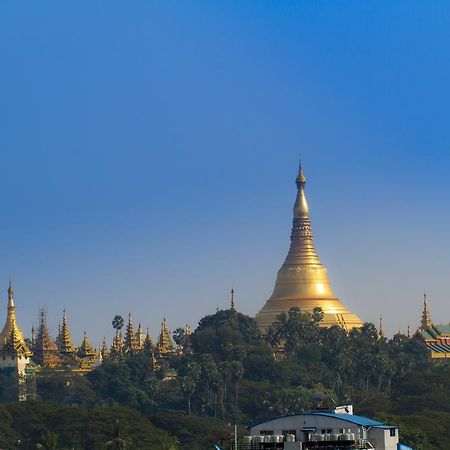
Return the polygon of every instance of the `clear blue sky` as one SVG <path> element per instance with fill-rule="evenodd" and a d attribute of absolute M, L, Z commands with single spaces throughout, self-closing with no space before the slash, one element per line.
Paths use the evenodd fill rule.
<path fill-rule="evenodd" d="M 228 305 L 231 285 L 236 288 L 238 309 L 253 316 L 271 294 L 276 273 L 288 250 L 298 157 L 303 157 L 317 249 L 330 274 L 337 295 L 365 320 L 377 322 L 383 314 L 387 332 L 418 326 L 423 289 L 428 290 L 434 319 L 449 322 L 450 254 L 449 170 L 450 166 L 450 2 L 441 1 L 133 1 L 21 2 L 6 0 L 0 4 L 0 183 L 0 321 L 5 320 L 7 279 L 13 277 L 19 323 L 28 336 L 41 306 L 46 305 L 54 336 L 63 308 L 67 309 L 75 341 L 79 343 L 85 329 L 95 345 L 112 334 L 111 319 L 116 314 L 131 314 L 156 336 L 163 315 L 172 329 Z"/>

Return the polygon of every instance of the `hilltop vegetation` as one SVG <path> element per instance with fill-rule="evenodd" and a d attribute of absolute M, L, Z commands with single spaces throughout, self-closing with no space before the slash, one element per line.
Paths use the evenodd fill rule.
<path fill-rule="evenodd" d="M 157 436 L 170 446 L 178 440 L 182 449 L 205 450 L 211 442 L 229 442 L 232 430 L 229 425 L 236 422 L 243 425 L 268 416 L 298 412 L 317 406 L 314 393 L 321 392 L 337 403 L 352 402 L 357 412 L 399 424 L 403 442 L 412 444 L 419 449 L 450 449 L 444 432 L 450 425 L 450 370 L 448 366 L 436 366 L 430 361 L 427 350 L 421 341 L 398 334 L 391 339 L 380 338 L 375 327 L 367 323 L 361 328 L 347 333 L 338 327 L 320 328 L 321 310 L 305 313 L 293 309 L 282 317 L 265 338 L 261 336 L 254 320 L 233 310 L 221 311 L 203 318 L 185 346 L 184 353 L 163 359 L 154 371 L 149 351 L 117 361 L 107 360 L 99 367 L 84 377 L 75 374 L 49 372 L 38 379 L 37 392 L 40 399 L 53 402 L 56 413 L 72 424 L 80 424 L 99 414 L 109 414 L 110 422 L 103 421 L 103 427 L 92 431 L 93 442 L 98 443 L 108 439 L 114 428 L 113 417 L 118 417 L 125 427 L 141 423 L 141 433 L 132 433 L 133 439 L 143 439 L 137 448 L 152 448 L 148 436 Z M 43 414 L 39 421 L 28 421 L 27 427 L 21 428 L 11 423 L 9 432 L 22 437 L 26 431 L 35 441 L 45 430 L 56 431 L 63 447 L 85 448 L 76 431 L 70 432 L 51 428 L 52 416 Z M 7 404 L 0 412 L 5 415 L 31 408 L 34 413 L 40 408 L 49 410 L 48 403 L 33 403 L 27 404 Z M 431 433 L 442 428 L 439 439 Z M 0 385 L 0 395 L 7 393 Z M 159 429 L 165 429 L 172 439 Z"/>

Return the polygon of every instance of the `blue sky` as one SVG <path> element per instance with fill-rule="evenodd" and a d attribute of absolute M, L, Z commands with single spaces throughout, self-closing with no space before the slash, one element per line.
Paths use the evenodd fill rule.
<path fill-rule="evenodd" d="M 239 310 L 254 315 L 272 293 L 275 275 L 288 250 L 298 157 L 303 158 L 317 250 L 328 269 L 336 294 L 365 320 L 377 322 L 382 314 L 387 332 L 418 326 L 423 290 L 428 290 L 435 321 L 449 322 L 448 298 L 450 267 L 449 207 L 450 129 L 449 125 L 450 80 L 450 3 L 435 1 L 321 1 L 244 1 L 17 2 L 10 0 L 0 4 L 0 155 L 1 159 L 0 220 L 0 318 L 5 315 L 8 277 L 13 277 L 19 323 L 28 335 L 42 305 L 47 307 L 53 336 L 63 309 L 67 309 L 75 341 L 80 342 L 85 329 L 95 345 L 112 333 L 111 318 L 129 313 L 155 336 L 164 315 L 173 329 L 228 305 L 230 287 L 235 286 Z"/>

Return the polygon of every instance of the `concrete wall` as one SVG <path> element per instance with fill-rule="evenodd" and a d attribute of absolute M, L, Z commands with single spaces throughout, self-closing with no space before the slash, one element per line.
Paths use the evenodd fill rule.
<path fill-rule="evenodd" d="M 397 450 L 397 445 L 399 441 L 398 430 L 399 429 L 395 429 L 395 436 L 390 436 L 391 432 L 389 428 L 371 428 L 368 434 L 369 440 L 376 449 L 385 450 Z"/>

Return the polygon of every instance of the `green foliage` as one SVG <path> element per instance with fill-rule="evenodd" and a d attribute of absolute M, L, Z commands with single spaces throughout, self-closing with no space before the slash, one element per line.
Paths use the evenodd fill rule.
<path fill-rule="evenodd" d="M 214 419 L 202 417 L 188 416 L 177 414 L 159 413 L 152 417 L 151 419 L 155 426 L 166 430 L 178 440 L 181 442 L 181 448 L 184 450 L 204 450 L 212 447 L 212 443 L 218 443 L 221 448 L 225 448 L 224 444 L 228 444 L 231 440 L 232 432 L 231 426 L 221 421 Z"/>
<path fill-rule="evenodd" d="M 81 407 L 63 406 L 54 403 L 29 401 L 25 402 L 5 404 L 0 407 L 0 417 L 6 418 L 0 438 L 0 445 L 4 448 L 16 448 L 19 441 L 21 449 L 35 449 L 37 445 L 43 449 L 72 448 L 90 450 L 97 450 L 107 445 L 107 448 L 141 448 L 159 450 L 165 446 L 176 448 L 176 443 L 164 432 L 156 427 L 147 419 L 133 409 L 115 407 L 86 409 Z M 124 444 L 129 447 L 119 447 Z M 14 416 L 14 420 L 9 419 Z"/>
<path fill-rule="evenodd" d="M 105 359 L 101 365 L 85 376 L 69 372 L 41 371 L 37 379 L 37 391 L 39 399 L 53 402 L 8 403 L 0 406 L 0 448 L 13 448 L 19 438 L 23 443 L 20 448 L 33 448 L 38 443 L 44 445 L 42 437 L 51 430 L 58 438 L 58 446 L 76 448 L 171 448 L 176 442 L 155 428 L 148 419 L 177 438 L 184 449 L 206 449 L 214 442 L 228 442 L 230 435 L 228 423 L 246 424 L 272 415 L 298 413 L 316 406 L 317 392 L 327 392 L 337 403 L 353 402 L 359 414 L 388 419 L 400 425 L 402 440 L 416 448 L 450 448 L 445 438 L 439 440 L 430 430 L 450 428 L 450 368 L 446 365 L 437 367 L 431 363 L 426 347 L 421 341 L 398 334 L 389 340 L 379 337 L 376 329 L 371 323 L 347 333 L 339 327 L 321 328 L 322 311 L 317 309 L 310 313 L 294 309 L 281 316 L 265 338 L 260 335 L 255 320 L 233 310 L 221 311 L 202 319 L 197 329 L 189 338 L 189 351 L 158 360 L 159 367 L 154 371 L 150 352 L 144 351 L 117 361 Z M 17 392 L 17 380 L 6 373 L 0 373 L 0 395 L 4 402 L 13 399 L 10 392 Z M 188 342 L 183 329 L 176 329 L 174 336 L 180 348 Z M 437 421 L 440 417 L 439 426 L 432 426 L 430 417 Z"/>

